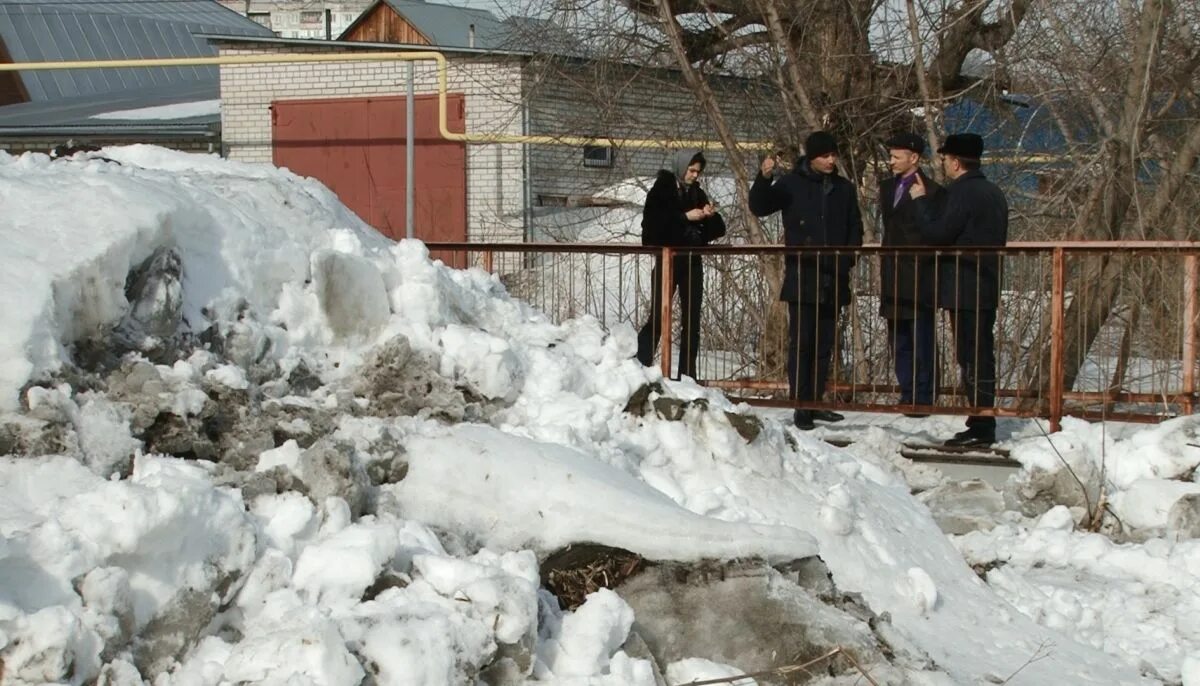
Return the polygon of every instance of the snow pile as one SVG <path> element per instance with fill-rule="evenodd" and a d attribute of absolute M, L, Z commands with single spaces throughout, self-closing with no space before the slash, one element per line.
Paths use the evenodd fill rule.
<path fill-rule="evenodd" d="M 758 556 L 781 562 L 814 555 L 818 551 L 812 537 L 788 526 L 740 525 L 692 513 L 642 481 L 568 448 L 513 436 L 486 427 L 466 425 L 436 436 L 426 436 L 408 444 L 411 455 L 409 476 L 394 488 L 405 516 L 445 528 L 476 532 L 486 545 L 506 549 L 530 547 L 547 553 L 581 540 L 627 549 L 653 560 L 693 560 L 702 555 L 724 559 Z M 543 494 L 537 501 L 528 499 L 527 488 Z M 531 530 L 530 521 L 542 523 Z"/>
<path fill-rule="evenodd" d="M 1164 532 L 1168 527 L 1172 507 L 1183 497 L 1200 493 L 1197 466 L 1200 462 L 1200 416 L 1184 416 L 1153 427 L 1135 429 L 1111 424 L 1094 424 L 1070 418 L 1064 420 L 1062 431 L 1051 436 L 1025 440 L 1014 445 L 1012 456 L 1022 463 L 1030 474 L 1029 480 L 1036 482 L 1041 475 L 1060 473 L 1069 467 L 1079 479 L 1089 486 L 1091 503 L 1096 503 L 1102 492 L 1125 528 Z"/>
<path fill-rule="evenodd" d="M 255 311 L 266 314 L 278 308 L 286 284 L 303 283 L 310 275 L 312 257 L 328 249 L 377 255 L 388 251 L 388 243 L 343 207 L 328 189 L 314 181 L 253 165 L 240 165 L 205 156 L 188 156 L 148 146 L 106 149 L 103 155 L 124 165 L 95 160 L 64 163 L 39 154 L 0 157 L 0 199 L 7 210 L 0 237 L 7 247 L 0 259 L 0 308 L 5 320 L 0 339 L 0 409 L 15 410 L 18 389 L 29 380 L 62 367 L 68 356 L 63 345 L 99 334 L 118 323 L 130 308 L 125 296 L 126 274 L 161 247 L 172 246 L 184 254 L 182 318 L 194 332 L 205 330 L 213 315 L 245 298 Z"/>
<path fill-rule="evenodd" d="M 272 168 L 135 147 L 104 150 L 111 162 L 0 156 L 1 236 L 13 249 L 0 258 L 4 403 L 7 453 L 0 476 L 0 548 L 8 565 L 0 660 L 29 679 L 124 684 L 321 683 L 655 684 L 655 663 L 633 653 L 635 615 L 618 593 L 600 589 L 570 613 L 541 587 L 539 558 L 568 543 L 603 542 L 663 561 L 751 555 L 773 561 L 820 554 L 840 595 L 856 597 L 892 658 L 888 673 L 929 683 L 1150 684 L 1127 654 L 1115 658 L 1019 613 L 978 579 L 895 471 L 769 421 L 749 428 L 746 408 L 691 383 L 672 384 L 633 361 L 633 329 L 584 318 L 558 325 L 505 293 L 497 277 L 479 270 L 449 271 L 416 242 L 391 243 L 374 234 L 318 184 Z M 145 305 L 152 321 L 171 311 L 179 296 L 179 352 L 143 328 L 123 359 L 80 370 L 69 346 L 122 333 L 128 314 Z M 159 268 L 131 304 L 125 278 L 148 260 Z M 665 666 L 680 679 L 723 671 L 722 665 L 685 661 Z M 1162 662 L 1181 666 L 1182 644 Z"/>
<path fill-rule="evenodd" d="M 95 119 L 142 120 L 168 120 L 217 115 L 221 113 L 221 103 L 220 99 L 215 99 L 149 107 L 112 111 L 91 116 Z"/>
<path fill-rule="evenodd" d="M 73 458 L 58 457 L 41 460 L 5 460 L 0 463 L 0 481 L 4 495 L 0 508 L 0 575 L 7 580 L 0 592 L 0 621 L 6 674 L 29 681 L 55 680 L 73 672 L 80 681 L 98 674 L 102 652 L 130 649 L 143 668 L 160 664 L 159 646 L 130 643 L 167 608 L 187 606 L 194 618 L 213 617 L 216 602 L 224 601 L 222 585 L 250 567 L 255 557 L 255 530 L 236 492 L 214 488 L 206 469 L 172 459 L 142 457 L 129 479 L 119 482 L 103 480 Z M 204 625 L 189 628 L 198 633 Z"/>
<path fill-rule="evenodd" d="M 1005 525 L 985 533 L 975 532 L 956 540 L 968 562 L 986 569 L 986 582 L 1007 600 L 1045 626 L 1065 632 L 1090 645 L 1113 654 L 1124 655 L 1147 672 L 1172 683 L 1179 683 L 1186 659 L 1200 657 L 1200 626 L 1195 621 L 1200 609 L 1200 539 L 1172 544 L 1157 538 L 1144 545 L 1118 544 L 1099 534 L 1075 531 L 1073 515 L 1061 506 L 1046 513 L 1033 524 Z"/>

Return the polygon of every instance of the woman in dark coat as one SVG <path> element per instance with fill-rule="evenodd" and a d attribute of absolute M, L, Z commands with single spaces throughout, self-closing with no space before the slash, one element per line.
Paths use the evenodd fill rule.
<path fill-rule="evenodd" d="M 691 247 L 705 245 L 726 234 L 725 222 L 697 181 L 707 162 L 698 149 L 684 149 L 674 155 L 671 170 L 660 170 L 645 202 L 642 224 L 642 243 L 649 246 Z M 698 355 L 703 288 L 702 257 L 698 254 L 681 254 L 673 257 L 671 293 L 679 292 L 682 317 L 682 337 L 677 373 L 695 378 Z M 661 258 L 657 258 L 652 274 L 652 301 L 649 319 L 639 332 L 637 358 L 643 365 L 650 366 L 661 335 Z"/>

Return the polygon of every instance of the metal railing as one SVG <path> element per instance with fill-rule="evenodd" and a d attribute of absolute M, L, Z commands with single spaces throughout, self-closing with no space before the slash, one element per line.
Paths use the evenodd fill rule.
<path fill-rule="evenodd" d="M 1197 321 L 1200 317 L 1200 242 L 1026 242 L 998 248 L 797 248 L 774 245 L 729 245 L 694 248 L 659 248 L 625 244 L 581 244 L 431 243 L 427 246 L 450 264 L 475 266 L 497 274 L 511 294 L 532 304 L 557 321 L 590 314 L 608 329 L 623 324 L 652 330 L 664 376 L 673 375 L 679 355 L 687 352 L 679 300 L 671 285 L 703 284 L 699 350 L 683 364 L 699 382 L 728 391 L 734 398 L 761 405 L 862 411 L 1047 418 L 1056 431 L 1063 416 L 1149 422 L 1193 412 L 1196 401 Z M 836 324 L 830 370 L 822 397 L 793 398 L 787 381 L 788 313 L 778 301 L 783 262 L 795 263 L 797 308 L 834 306 Z M 917 308 L 933 305 L 934 399 L 899 405 L 900 384 L 894 359 L 895 335 L 880 312 L 885 298 Z M 995 402 L 982 402 L 979 382 L 964 386 L 958 357 L 970 357 L 970 351 L 955 350 L 954 309 L 987 309 L 994 307 Z M 891 293 L 882 293 L 881 275 L 887 262 L 922 275 L 906 297 L 889 278 Z M 651 327 L 652 288 L 659 291 L 661 326 Z M 986 294 L 991 278 L 978 264 L 991 263 L 999 276 L 993 295 Z M 818 288 L 831 288 L 823 298 L 811 295 Z M 840 263 L 846 278 L 835 278 Z"/>

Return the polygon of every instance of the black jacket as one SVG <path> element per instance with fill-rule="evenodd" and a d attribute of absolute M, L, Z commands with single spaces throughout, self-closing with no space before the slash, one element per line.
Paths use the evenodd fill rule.
<path fill-rule="evenodd" d="M 926 197 L 917 200 L 923 241 L 930 246 L 951 246 L 968 250 L 960 255 L 943 255 L 938 258 L 937 306 L 948 309 L 979 310 L 996 309 L 1000 300 L 1001 258 L 997 253 L 969 252 L 973 248 L 1004 246 L 1007 242 L 1008 206 L 1003 192 L 979 171 L 974 169 L 946 185 L 943 207 Z"/>
<path fill-rule="evenodd" d="M 881 286 L 880 315 L 889 319 L 913 319 L 918 308 L 932 308 L 934 304 L 934 259 L 930 256 L 900 253 L 886 253 L 881 254 L 880 265 Z M 880 214 L 883 227 L 882 246 L 925 246 L 921 233 L 921 223 L 916 203 L 906 190 L 897 204 L 893 205 L 895 192 L 900 177 L 892 176 L 880 182 L 879 191 Z M 942 201 L 943 188 L 918 169 L 918 173 L 924 181 L 927 194 L 935 207 Z"/>
<path fill-rule="evenodd" d="M 778 177 L 773 181 L 759 174 L 751 187 L 749 201 L 751 211 L 760 218 L 781 210 L 785 245 L 809 247 L 857 247 L 862 245 L 862 222 L 855 187 L 850 181 L 836 174 L 821 174 L 812 170 L 806 158 L 801 158 L 792 172 Z M 846 305 L 850 301 L 849 274 L 856 260 L 852 253 L 837 254 L 833 251 L 786 256 L 785 277 L 779 300 L 795 302 Z"/>
<path fill-rule="evenodd" d="M 710 202 L 702 187 L 695 183 L 681 188 L 674 173 L 660 169 L 655 182 L 646 197 L 642 221 L 642 245 L 676 247 L 701 246 L 725 235 L 727 226 L 719 213 L 697 222 L 688 221 L 686 211 L 703 207 Z"/>

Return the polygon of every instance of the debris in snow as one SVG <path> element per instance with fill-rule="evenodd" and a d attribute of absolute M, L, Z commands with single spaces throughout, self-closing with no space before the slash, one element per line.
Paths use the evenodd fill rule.
<path fill-rule="evenodd" d="M 1003 497 L 1001 493 L 982 480 L 971 480 L 960 482 L 949 482 L 918 494 L 917 498 L 929 507 L 940 528 L 948 534 L 962 535 L 972 531 L 990 529 L 998 524 L 1005 510 Z"/>
<path fill-rule="evenodd" d="M 178 334 L 182 320 L 183 296 L 182 290 L 183 266 L 181 257 L 177 249 L 172 247 L 160 247 L 144 262 L 129 273 L 126 281 L 125 296 L 129 304 L 129 309 L 119 328 L 124 329 L 127 336 L 139 335 L 158 338 L 167 338 Z"/>

